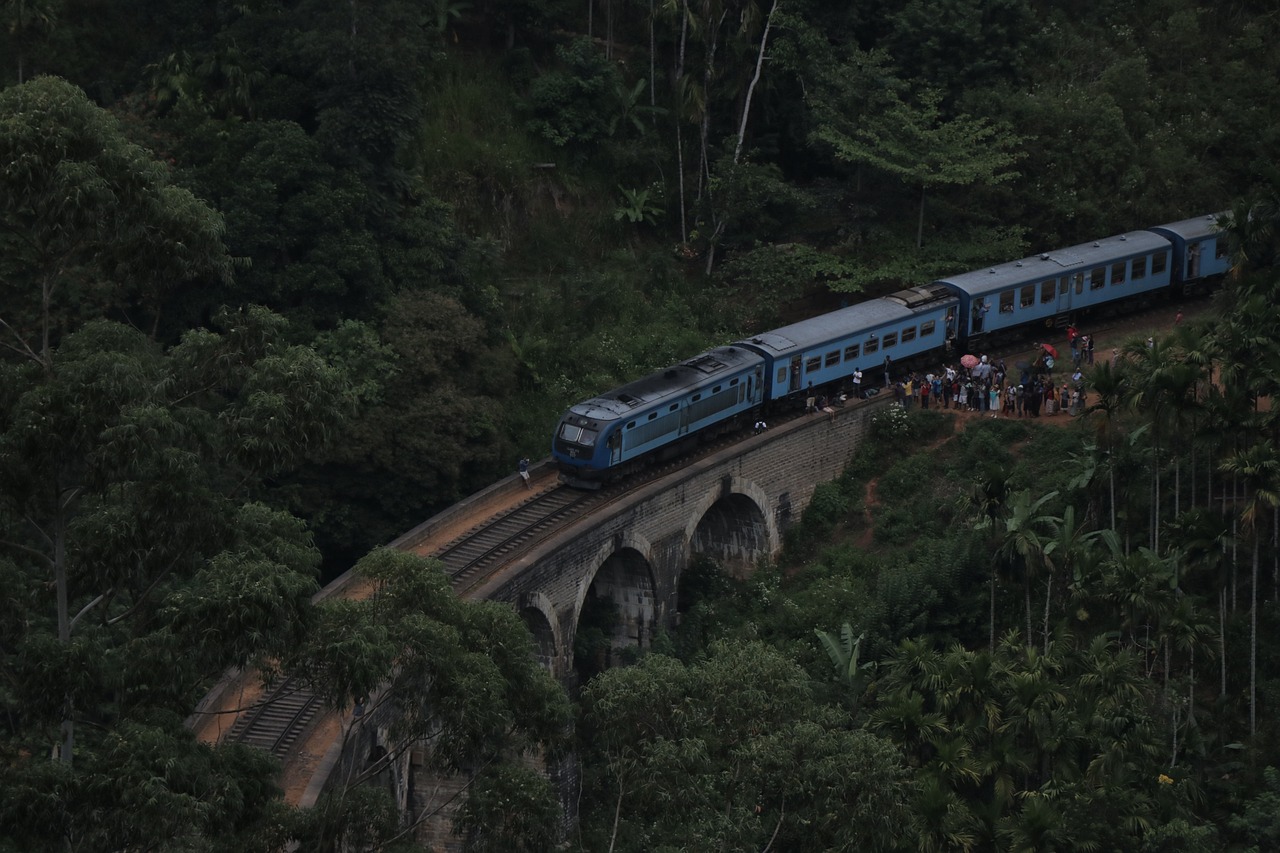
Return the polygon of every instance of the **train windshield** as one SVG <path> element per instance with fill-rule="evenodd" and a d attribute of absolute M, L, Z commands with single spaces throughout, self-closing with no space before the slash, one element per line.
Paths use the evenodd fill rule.
<path fill-rule="evenodd" d="M 561 438 L 569 442 L 576 443 L 585 446 L 594 446 L 597 435 L 597 431 L 588 429 L 564 422 L 561 427 L 560 434 Z"/>

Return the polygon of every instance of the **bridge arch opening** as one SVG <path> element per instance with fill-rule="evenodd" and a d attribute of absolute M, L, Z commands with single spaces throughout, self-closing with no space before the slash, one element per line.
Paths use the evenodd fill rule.
<path fill-rule="evenodd" d="M 651 646 L 656 628 L 657 616 L 654 579 L 650 564 L 643 554 L 632 548 L 621 548 L 608 557 L 596 572 L 579 612 L 574 645 L 574 666 L 583 681 L 611 666 L 626 662 L 634 651 Z"/>
<path fill-rule="evenodd" d="M 519 613 L 533 640 L 535 658 L 545 669 L 554 674 L 556 670 L 555 662 L 557 653 L 555 633 L 546 615 L 538 607 L 522 607 Z"/>
<path fill-rule="evenodd" d="M 740 578 L 747 576 L 754 567 L 756 559 L 770 552 L 768 524 L 763 511 L 754 499 L 742 493 L 730 493 L 716 500 L 699 521 L 691 537 L 690 550 L 691 557 L 703 556 L 715 560 L 728 575 Z"/>

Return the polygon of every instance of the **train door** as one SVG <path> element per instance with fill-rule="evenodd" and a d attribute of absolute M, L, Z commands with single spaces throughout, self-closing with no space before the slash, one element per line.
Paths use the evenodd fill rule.
<path fill-rule="evenodd" d="M 1063 275 L 1058 283 L 1058 291 L 1057 312 L 1061 314 L 1070 311 L 1071 305 L 1071 285 L 1069 277 Z"/>
<path fill-rule="evenodd" d="M 794 393 L 801 391 L 801 375 L 802 355 L 794 355 L 791 359 L 789 373 L 789 392 Z"/>
<path fill-rule="evenodd" d="M 610 465 L 616 465 L 622 461 L 622 438 L 623 426 L 618 426 L 615 430 L 610 433 L 607 441 L 610 457 Z"/>
<path fill-rule="evenodd" d="M 688 433 L 690 424 L 690 407 L 687 400 L 680 403 L 679 414 L 678 436 L 683 436 Z"/>
<path fill-rule="evenodd" d="M 1188 243 L 1187 256 L 1187 263 L 1186 280 L 1192 280 L 1199 277 L 1200 273 L 1202 246 L 1200 242 Z"/>

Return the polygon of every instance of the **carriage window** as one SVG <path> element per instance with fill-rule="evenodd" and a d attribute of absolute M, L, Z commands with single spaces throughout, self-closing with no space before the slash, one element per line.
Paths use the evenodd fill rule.
<path fill-rule="evenodd" d="M 1060 279 L 1059 286 L 1059 294 L 1064 295 L 1068 294 L 1070 278 L 1065 276 Z"/>
<path fill-rule="evenodd" d="M 1098 267 L 1090 270 L 1090 289 L 1092 290 L 1101 288 L 1105 285 L 1106 271 L 1105 267 Z"/>
<path fill-rule="evenodd" d="M 777 372 L 777 377 L 776 381 L 778 384 L 785 383 L 787 379 L 787 371 L 786 367 L 780 367 Z"/>
<path fill-rule="evenodd" d="M 844 361 L 850 361 L 856 359 L 859 354 L 859 345 L 854 344 L 847 347 L 844 352 Z"/>
<path fill-rule="evenodd" d="M 1020 290 L 1020 307 L 1025 308 L 1033 305 L 1035 298 L 1035 285 L 1025 285 Z"/>
<path fill-rule="evenodd" d="M 895 346 L 898 341 L 898 336 L 896 332 L 891 333 L 886 333 L 883 337 L 882 344 L 884 348 L 889 348 Z"/>
<path fill-rule="evenodd" d="M 1111 276 L 1113 286 L 1121 284 L 1125 281 L 1126 266 L 1126 262 L 1119 262 L 1112 265 Z"/>
<path fill-rule="evenodd" d="M 636 422 L 635 421 L 631 421 L 626 424 L 626 429 L 632 429 L 636 426 Z"/>
<path fill-rule="evenodd" d="M 739 384 L 739 378 L 735 378 L 730 381 L 730 386 L 735 386 Z"/>
<path fill-rule="evenodd" d="M 936 325 L 936 321 L 927 321 L 929 322 L 922 323 L 920 327 L 920 337 L 922 338 L 930 336 L 934 333 Z"/>
<path fill-rule="evenodd" d="M 1152 255 L 1151 272 L 1154 275 L 1162 273 L 1166 270 L 1168 256 L 1166 252 L 1161 252 Z"/>
<path fill-rule="evenodd" d="M 1222 259 L 1228 255 L 1228 248 L 1226 240 L 1220 238 L 1215 241 L 1215 251 L 1214 255 L 1215 259 Z"/>
<path fill-rule="evenodd" d="M 825 367 L 832 367 L 838 365 L 840 362 L 840 350 L 830 352 L 825 355 Z"/>
<path fill-rule="evenodd" d="M 594 446 L 597 435 L 597 431 L 584 428 L 578 441 L 579 444 L 583 446 L 590 447 Z"/>
<path fill-rule="evenodd" d="M 1146 257 L 1144 257 L 1135 258 L 1132 263 L 1132 270 L 1131 277 L 1135 281 L 1146 277 Z"/>
<path fill-rule="evenodd" d="M 694 402 L 698 401 L 702 399 L 702 395 L 700 394 L 696 394 L 690 399 Z"/>
<path fill-rule="evenodd" d="M 1075 293 L 1078 295 L 1083 292 L 1084 273 L 1077 273 L 1074 278 L 1075 286 Z"/>
<path fill-rule="evenodd" d="M 901 341 L 904 343 L 914 340 L 916 338 L 917 328 L 913 326 L 914 327 L 904 328 L 901 333 Z"/>
<path fill-rule="evenodd" d="M 673 404 L 669 406 L 669 411 L 671 412 L 675 412 L 678 408 L 678 404 Z"/>
<path fill-rule="evenodd" d="M 561 426 L 560 437 L 565 440 L 571 442 L 577 442 L 583 431 L 581 427 L 566 423 Z"/>
<path fill-rule="evenodd" d="M 1041 292 L 1040 299 L 1041 303 L 1046 303 L 1054 301 L 1056 284 L 1054 280 L 1047 280 L 1041 284 Z"/>
<path fill-rule="evenodd" d="M 999 313 L 1012 313 L 1014 309 L 1014 293 L 1011 289 L 1010 291 L 1005 291 L 1000 294 L 999 309 Z"/>
<path fill-rule="evenodd" d="M 653 412 L 648 415 L 647 420 L 653 421 L 657 416 L 657 412 Z"/>
<path fill-rule="evenodd" d="M 806 372 L 813 372 L 818 371 L 821 367 L 821 358 L 817 356 L 807 358 L 806 363 Z"/>
<path fill-rule="evenodd" d="M 864 355 L 869 355 L 876 352 L 879 347 L 878 340 L 872 339 L 866 342 L 863 348 Z"/>
<path fill-rule="evenodd" d="M 717 393 L 721 391 L 723 386 L 721 385 L 716 385 L 718 386 L 714 386 L 711 393 Z"/>

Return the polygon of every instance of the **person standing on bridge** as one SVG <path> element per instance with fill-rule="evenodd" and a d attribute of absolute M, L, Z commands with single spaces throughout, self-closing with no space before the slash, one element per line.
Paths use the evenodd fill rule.
<path fill-rule="evenodd" d="M 522 457 L 519 461 L 518 466 L 518 470 L 524 486 L 527 490 L 531 488 L 529 469 L 529 459 L 526 457 Z"/>

